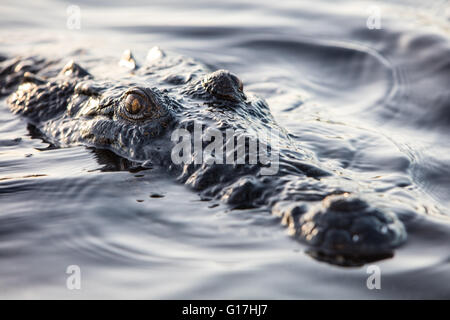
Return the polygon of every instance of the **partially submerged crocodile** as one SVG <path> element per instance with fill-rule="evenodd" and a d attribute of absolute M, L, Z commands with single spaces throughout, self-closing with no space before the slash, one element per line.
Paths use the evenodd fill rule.
<path fill-rule="evenodd" d="M 244 91 L 242 81 L 235 75 L 225 70 L 208 72 L 206 67 L 189 59 L 165 53 L 153 47 L 144 66 L 139 66 L 129 51 L 124 54 L 120 63 L 126 70 L 114 78 L 95 79 L 89 72 L 73 61 L 62 65 L 60 60 L 48 60 L 37 57 L 2 58 L 0 65 L 0 95 L 9 95 L 8 104 L 13 112 L 26 117 L 49 141 L 61 147 L 81 144 L 92 147 L 110 150 L 122 157 L 141 163 L 143 167 L 162 166 L 177 176 L 180 181 L 200 192 L 205 199 L 220 199 L 234 208 L 265 207 L 278 217 L 289 228 L 290 234 L 308 245 L 310 253 L 317 258 L 339 265 L 355 265 L 392 256 L 393 250 L 406 241 L 406 230 L 396 214 L 376 204 L 371 193 L 358 194 L 339 183 L 344 179 L 321 165 L 312 155 L 298 147 L 289 134 L 276 123 L 265 101 Z M 213 152 L 235 159 L 240 154 L 244 161 L 240 163 L 225 163 L 202 158 L 203 153 L 183 154 L 184 162 L 174 162 L 174 149 L 180 136 L 172 136 L 175 131 L 192 134 L 192 145 L 196 145 L 195 136 L 200 134 L 200 147 L 204 151 L 214 133 L 232 130 L 233 135 L 225 137 L 225 143 Z M 277 154 L 276 163 L 256 163 L 249 160 L 256 151 L 248 141 L 241 150 L 235 142 L 242 136 L 254 137 L 259 143 L 258 155 Z M 275 131 L 278 140 L 270 139 Z M 277 169 L 267 175 L 269 168 Z"/>

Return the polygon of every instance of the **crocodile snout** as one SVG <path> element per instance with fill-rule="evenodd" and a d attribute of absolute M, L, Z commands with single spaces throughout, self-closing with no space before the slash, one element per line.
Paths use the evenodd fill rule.
<path fill-rule="evenodd" d="M 310 252 L 319 259 L 342 265 L 359 265 L 368 261 L 374 261 L 384 257 L 388 257 L 392 255 L 393 250 L 403 244 L 406 240 L 407 235 L 403 223 L 392 213 L 372 206 L 360 197 L 344 193 L 346 194 L 328 196 L 320 203 L 309 208 L 302 203 L 293 203 L 275 206 L 271 212 L 281 217 L 288 226 L 291 234 L 310 246 Z"/>

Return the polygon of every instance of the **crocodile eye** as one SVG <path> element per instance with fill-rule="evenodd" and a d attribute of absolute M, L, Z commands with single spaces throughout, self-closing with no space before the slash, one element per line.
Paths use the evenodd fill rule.
<path fill-rule="evenodd" d="M 127 112 L 133 115 L 136 115 L 143 111 L 143 110 L 147 108 L 148 104 L 148 103 L 144 97 L 138 94 L 132 93 L 131 93 L 126 96 L 125 103 L 125 107 Z"/>
<path fill-rule="evenodd" d="M 157 108 L 155 106 L 152 99 L 150 99 L 147 93 L 143 89 L 137 88 L 133 88 L 124 93 L 123 102 L 120 111 L 121 116 L 129 120 L 143 120 L 152 117 L 154 112 Z"/>
<path fill-rule="evenodd" d="M 122 101 L 118 110 L 118 114 L 123 118 L 130 121 L 143 121 L 159 119 L 159 118 L 164 117 L 168 114 L 168 110 L 158 95 L 159 93 L 148 88 L 133 87 L 125 92 L 122 97 Z"/>

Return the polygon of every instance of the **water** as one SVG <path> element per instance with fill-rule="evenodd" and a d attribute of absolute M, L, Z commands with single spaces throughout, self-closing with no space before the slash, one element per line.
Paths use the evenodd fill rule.
<path fill-rule="evenodd" d="M 105 1 L 95 5 L 86 0 L 73 3 L 59 1 L 21 2 L 3 1 L 0 7 L 0 52 L 42 52 L 51 57 L 83 49 L 92 60 L 93 69 L 113 76 L 121 52 L 129 47 L 142 62 L 148 49 L 154 45 L 192 57 L 216 69 L 227 68 L 240 76 L 246 88 L 266 98 L 277 120 L 293 134 L 301 146 L 313 152 L 329 167 L 357 181 L 362 189 L 375 189 L 414 209 L 415 215 L 408 220 L 408 243 L 395 252 L 395 257 L 375 263 L 382 270 L 381 290 L 368 290 L 366 267 L 343 268 L 316 261 L 307 255 L 305 246 L 290 239 L 277 219 L 263 210 L 230 210 L 222 204 L 214 206 L 158 170 L 131 171 L 126 161 L 107 152 L 80 147 L 55 149 L 22 120 L 10 113 L 3 99 L 0 103 L 0 298 L 368 298 L 450 298 L 449 210 L 450 198 L 450 10 L 448 1 L 316 1 L 287 2 L 257 1 L 213 3 L 209 1 L 190 3 L 172 1 L 132 2 Z M 82 290 L 68 290 L 66 286 L 68 265 L 80 265 L 82 276 Z M 81 29 L 68 29 L 66 9 L 74 3 L 81 9 Z M 380 9 L 381 30 L 367 28 L 368 16 Z"/>

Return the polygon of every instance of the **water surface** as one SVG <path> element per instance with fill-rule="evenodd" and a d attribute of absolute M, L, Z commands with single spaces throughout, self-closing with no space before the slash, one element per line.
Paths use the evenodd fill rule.
<path fill-rule="evenodd" d="M 202 201 L 200 197 L 159 170 L 140 170 L 109 152 L 79 147 L 56 149 L 23 120 L 10 113 L 4 100 L 0 100 L 0 298 L 7 298 L 444 298 L 450 298 L 450 256 L 448 246 L 450 239 L 450 138 L 450 14 L 448 1 L 292 1 L 288 2 L 256 1 L 214 3 L 210 1 L 185 2 L 181 1 L 104 1 L 94 4 L 89 1 L 26 1 L 19 4 L 6 0 L 0 6 L 0 53 L 37 52 L 52 57 L 76 52 L 88 60 L 93 71 L 113 76 L 122 50 L 132 49 L 137 59 L 143 61 L 147 50 L 155 45 L 191 57 L 215 69 L 226 68 L 240 76 L 247 89 L 267 99 L 277 121 L 292 133 L 299 145 L 312 152 L 327 166 L 358 182 L 357 188 L 382 192 L 415 213 L 408 220 L 408 241 L 392 258 L 375 263 L 382 271 L 382 290 L 368 290 L 366 267 L 342 268 L 311 259 L 303 245 L 290 238 L 277 219 L 264 210 L 230 210 L 225 205 Z M 79 265 L 82 273 L 82 290 L 67 290 L 65 269 L 70 265 Z M 67 7 L 77 5 L 81 10 L 81 29 L 67 28 Z M 367 18 L 379 9 L 382 29 L 368 29 Z"/>

